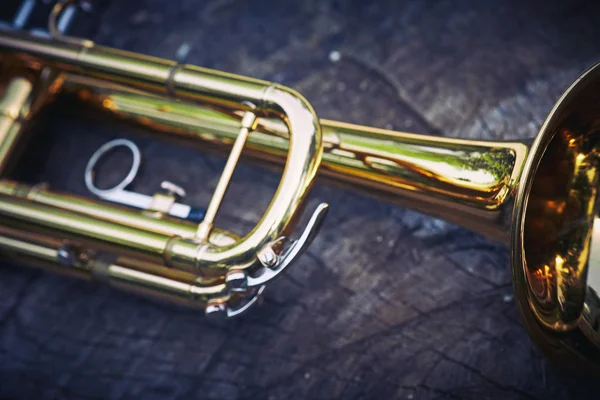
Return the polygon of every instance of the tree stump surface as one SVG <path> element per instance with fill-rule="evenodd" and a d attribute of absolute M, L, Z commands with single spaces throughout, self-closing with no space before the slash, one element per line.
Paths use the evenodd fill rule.
<path fill-rule="evenodd" d="M 595 399 L 595 380 L 566 373 L 544 360 L 527 336 L 513 301 L 508 250 L 474 233 L 445 222 L 320 181 L 312 193 L 308 211 L 323 200 L 332 206 L 320 236 L 294 267 L 266 290 L 263 303 L 241 318 L 221 323 L 207 321 L 200 312 L 154 301 L 106 287 L 10 264 L 0 270 L 0 398 L 214 399 Z M 146 0 L 126 2 L 109 0 L 100 5 L 85 29 L 101 44 L 170 59 L 189 48 L 184 62 L 282 83 L 305 94 L 320 117 L 406 131 L 464 138 L 506 140 L 532 138 L 559 95 L 584 69 L 600 58 L 599 2 L 474 1 L 361 1 L 309 0 L 283 2 L 224 0 Z M 86 194 L 82 176 L 89 156 L 105 141 L 132 133 L 65 116 L 51 116 L 23 158 L 17 176 L 32 182 L 48 181 L 54 189 Z M 225 158 L 138 137 L 145 163 L 135 190 L 153 194 L 162 180 L 171 180 L 187 188 L 189 204 L 207 205 Z M 251 228 L 268 204 L 280 175 L 247 163 L 239 167 L 217 224 L 241 233 Z M 128 162 L 124 159 L 105 172 L 108 180 L 122 176 Z"/>

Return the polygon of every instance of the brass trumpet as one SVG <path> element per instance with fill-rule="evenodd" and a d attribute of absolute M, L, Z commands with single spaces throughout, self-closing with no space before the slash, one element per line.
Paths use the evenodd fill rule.
<path fill-rule="evenodd" d="M 73 97 L 105 116 L 111 116 L 147 127 L 152 132 L 183 143 L 222 149 L 233 144 L 226 167 L 203 221 L 198 225 L 166 216 L 176 200 L 173 193 L 156 193 L 149 209 L 141 213 L 107 203 L 55 192 L 43 186 L 29 186 L 6 180 L 0 181 L 0 251 L 8 256 L 65 273 L 94 278 L 120 287 L 204 308 L 210 314 L 238 315 L 251 305 L 266 283 L 278 276 L 308 246 L 323 218 L 327 205 L 320 206 L 297 241 L 287 239 L 317 173 L 395 202 L 472 229 L 510 247 L 515 296 L 527 330 L 541 350 L 552 359 L 574 367 L 598 370 L 600 363 L 599 285 L 600 223 L 596 223 L 600 116 L 600 64 L 593 65 L 568 88 L 553 108 L 533 143 L 486 142 L 423 136 L 318 119 L 311 107 L 298 93 L 278 85 L 99 46 L 87 40 L 66 38 L 51 29 L 55 37 L 43 38 L 12 31 L 0 34 L 3 93 L 0 105 L 0 169 L 4 171 L 33 118 L 49 105 Z M 244 143 L 249 156 L 285 165 L 280 185 L 265 215 L 244 239 L 211 226 Z"/>

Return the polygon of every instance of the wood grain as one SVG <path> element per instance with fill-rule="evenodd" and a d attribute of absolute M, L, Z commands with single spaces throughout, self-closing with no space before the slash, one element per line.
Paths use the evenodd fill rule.
<path fill-rule="evenodd" d="M 507 250 L 459 227 L 320 182 L 314 190 L 311 204 L 326 200 L 333 206 L 322 233 L 296 267 L 266 291 L 264 303 L 246 316 L 220 325 L 207 321 L 198 312 L 155 302 L 104 287 L 10 265 L 0 269 L 0 398 L 219 399 L 577 399 L 596 398 L 594 380 L 564 373 L 541 358 L 522 327 L 513 301 Z M 443 1 L 239 1 L 145 0 L 131 2 L 105 1 L 89 27 L 98 43 L 172 59 L 183 43 L 191 47 L 186 62 L 284 83 L 304 93 L 321 117 L 377 126 L 446 136 L 493 139 L 521 139 L 533 136 L 561 91 L 600 55 L 597 1 L 547 2 L 524 1 L 484 2 L 471 0 Z M 18 176 L 29 181 L 49 181 L 54 188 L 85 194 L 82 176 L 88 158 L 105 140 L 130 133 L 57 115 L 44 124 L 39 142 L 24 157 Z M 146 161 L 137 190 L 151 194 L 165 178 L 185 186 L 190 204 L 207 204 L 224 159 L 137 138 Z M 244 233 L 265 209 L 278 180 L 277 173 L 246 165 L 238 170 L 217 224 Z M 116 178 L 122 165 L 115 164 L 107 179 Z M 342 56 L 336 63 L 329 58 L 334 50 Z"/>

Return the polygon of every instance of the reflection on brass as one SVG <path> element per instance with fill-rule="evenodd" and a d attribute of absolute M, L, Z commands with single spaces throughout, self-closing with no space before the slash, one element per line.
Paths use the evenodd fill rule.
<path fill-rule="evenodd" d="M 208 313 L 236 315 L 251 305 L 265 282 L 279 274 L 311 241 L 327 208 L 321 205 L 296 243 L 287 238 L 317 173 L 327 178 L 472 229 L 510 247 L 515 291 L 518 305 L 529 333 L 547 355 L 567 364 L 596 370 L 600 363 L 600 265 L 600 228 L 597 221 L 598 160 L 600 116 L 600 64 L 585 71 L 557 102 L 532 145 L 519 142 L 487 142 L 424 136 L 318 119 L 309 104 L 296 92 L 278 85 L 94 45 L 88 41 L 34 38 L 24 33 L 7 32 L 0 35 L 0 56 L 19 75 L 5 81 L 0 109 L 0 165 L 9 156 L 24 122 L 33 99 L 43 98 L 45 104 L 74 98 L 104 118 L 144 126 L 152 133 L 185 144 L 220 150 L 234 147 L 204 223 L 199 226 L 156 213 L 141 212 L 50 190 L 43 186 L 30 187 L 6 180 L 0 181 L 0 251 L 10 256 L 67 273 L 90 277 L 153 296 L 200 304 Z M 242 238 L 211 226 L 243 147 L 243 155 L 284 166 L 281 183 L 265 214 L 248 236 Z"/>
<path fill-rule="evenodd" d="M 164 279 L 167 270 L 176 269 L 214 282 L 209 296 L 203 296 L 203 308 L 212 314 L 237 315 L 253 304 L 268 276 L 275 277 L 302 252 L 288 249 L 304 249 L 309 242 L 287 238 L 293 231 L 316 174 L 322 155 L 322 131 L 312 107 L 296 92 L 280 85 L 102 47 L 85 40 L 67 40 L 61 35 L 51 38 L 35 37 L 25 32 L 7 31 L 0 34 L 2 66 L 19 73 L 2 87 L 0 106 L 0 169 L 9 156 L 26 123 L 47 104 L 59 101 L 67 93 L 64 89 L 70 72 L 81 78 L 96 78 L 108 85 L 117 84 L 141 94 L 154 94 L 204 105 L 224 115 L 236 116 L 239 111 L 253 117 L 233 120 L 239 136 L 207 214 L 207 219 L 198 226 L 169 218 L 153 209 L 137 213 L 123 208 L 52 192 L 44 187 L 25 187 L 14 182 L 4 181 L 0 190 L 0 218 L 6 226 L 17 226 L 34 234 L 64 238 L 54 249 L 45 244 L 34 247 L 6 234 L 3 250 L 36 259 L 56 251 L 56 267 L 72 268 L 73 264 L 64 260 L 75 260 L 67 250 L 85 246 L 105 257 L 126 257 L 157 266 L 151 271 L 156 277 L 125 272 L 107 264 L 102 275 L 88 270 L 92 277 L 110 280 L 111 271 L 119 270 L 119 276 L 128 276 L 128 288 L 136 284 L 146 292 L 155 291 L 158 297 L 173 283 Z M 255 119 L 265 115 L 281 122 L 289 134 L 291 144 L 287 151 L 287 163 L 271 203 L 252 231 L 242 238 L 211 226 L 220 202 L 226 192 L 229 180 L 245 144 L 244 138 L 256 127 Z M 272 264 L 265 268 L 260 258 L 273 244 L 286 241 L 288 251 L 278 250 Z M 322 205 L 313 219 L 320 222 L 328 209 Z M 248 282 L 261 282 L 260 287 L 249 284 L 239 287 L 239 274 Z M 230 282 L 226 278 L 231 270 L 237 271 L 238 280 Z M 62 10 L 59 6 L 53 12 L 52 22 Z M 318 229 L 319 224 L 311 224 L 308 229 Z"/>

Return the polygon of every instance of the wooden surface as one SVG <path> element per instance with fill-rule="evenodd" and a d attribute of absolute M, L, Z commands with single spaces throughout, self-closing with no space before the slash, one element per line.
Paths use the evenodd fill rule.
<path fill-rule="evenodd" d="M 143 299 L 108 288 L 15 266 L 4 266 L 0 271 L 0 398 L 278 399 L 595 399 L 599 390 L 593 379 L 567 375 L 541 358 L 522 327 L 512 298 L 508 251 L 471 232 L 414 212 L 322 183 L 316 186 L 310 204 L 325 200 L 333 206 L 321 235 L 289 273 L 267 289 L 263 304 L 244 317 L 222 324 L 209 322 L 198 312 Z M 113 0 L 102 6 L 89 27 L 98 43 L 172 59 L 182 44 L 191 46 L 186 62 L 284 83 L 304 93 L 321 117 L 415 132 L 477 139 L 521 139 L 533 136 L 561 91 L 585 68 L 600 57 L 599 8 L 591 1 L 381 1 L 232 1 L 150 0 L 121 2 Z M 43 139 L 25 156 L 19 174 L 32 181 L 49 181 L 54 188 L 85 194 L 82 180 L 84 166 L 92 152 L 107 139 L 127 135 L 124 131 L 57 116 L 43 127 Z M 146 163 L 137 189 L 151 194 L 165 178 L 185 186 L 191 203 L 206 205 L 224 161 L 220 158 L 139 139 Z M 239 169 L 218 224 L 243 232 L 249 228 L 265 208 L 279 175 L 249 165 Z M 124 164 L 116 163 L 110 174 L 117 175 Z M 337 63 L 329 58 L 334 50 L 342 56 Z"/>

